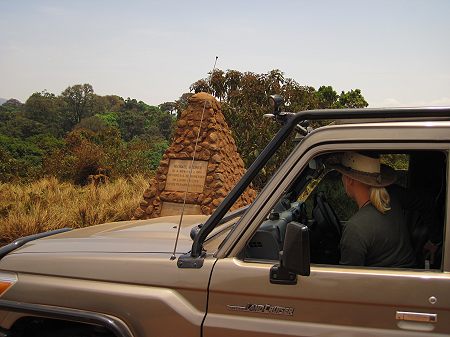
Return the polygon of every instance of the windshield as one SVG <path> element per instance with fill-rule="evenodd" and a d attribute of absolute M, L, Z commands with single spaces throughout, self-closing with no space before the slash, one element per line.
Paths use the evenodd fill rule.
<path fill-rule="evenodd" d="M 283 194 L 283 196 L 273 209 L 271 213 L 267 216 L 266 221 L 264 226 L 268 228 L 275 228 L 274 223 L 290 221 L 296 220 L 300 220 L 301 215 L 305 213 L 305 205 L 303 202 L 314 187 L 324 174 L 324 164 L 318 159 L 310 162 L 308 166 L 293 182 L 286 190 Z M 247 206 L 228 214 L 210 234 L 205 242 L 205 247 L 209 251 L 216 251 L 220 246 L 232 232 L 239 222 L 242 214 L 249 208 Z"/>

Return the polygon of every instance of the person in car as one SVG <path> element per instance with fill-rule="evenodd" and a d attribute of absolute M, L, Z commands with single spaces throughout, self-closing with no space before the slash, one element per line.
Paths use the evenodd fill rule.
<path fill-rule="evenodd" d="M 357 203 L 359 209 L 345 224 L 340 242 L 340 264 L 356 266 L 387 267 L 414 267 L 416 263 L 415 255 L 413 250 L 407 225 L 405 213 L 401 204 L 401 188 L 394 184 L 396 180 L 396 173 L 391 167 L 381 164 L 379 156 L 374 154 L 351 152 L 345 152 L 340 159 L 339 163 L 331 166 L 342 174 L 342 182 L 347 195 Z"/>

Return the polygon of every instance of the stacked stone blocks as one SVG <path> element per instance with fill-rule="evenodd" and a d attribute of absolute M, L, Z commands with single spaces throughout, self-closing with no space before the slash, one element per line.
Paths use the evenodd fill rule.
<path fill-rule="evenodd" d="M 134 218 L 139 219 L 151 218 L 178 213 L 172 207 L 177 204 L 180 211 L 185 197 L 186 201 L 185 214 L 211 214 L 245 173 L 244 163 L 238 152 L 234 139 L 221 111 L 220 105 L 214 97 L 205 93 L 197 93 L 190 98 L 187 109 L 183 111 L 177 123 L 173 143 L 165 152 L 155 176 L 150 182 L 149 186 L 145 192 L 139 208 L 135 211 Z M 235 209 L 251 203 L 256 195 L 254 189 L 248 188 L 232 208 Z M 189 172 L 192 164 L 196 167 L 192 172 L 191 187 L 186 194 L 186 189 Z M 181 168 L 177 177 L 173 177 L 168 173 L 172 164 L 172 173 L 177 165 Z M 182 188 L 173 188 L 177 179 L 186 185 Z"/>

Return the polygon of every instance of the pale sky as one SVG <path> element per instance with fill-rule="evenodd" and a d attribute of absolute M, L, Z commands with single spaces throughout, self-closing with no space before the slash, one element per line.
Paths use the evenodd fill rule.
<path fill-rule="evenodd" d="M 329 84 L 338 92 L 359 87 L 371 107 L 390 106 L 450 105 L 450 0 L 404 0 L 274 1 L 239 0 L 217 1 L 106 1 L 85 0 L 69 1 L 52 1 L 0 0 L 0 98 L 16 98 L 24 102 L 33 92 L 45 90 L 59 95 L 69 85 L 91 83 L 98 95 L 114 94 L 138 99 L 152 105 L 175 100 L 195 81 L 206 76 L 213 67 L 215 56 L 219 57 L 217 67 L 223 70 L 231 69 L 261 73 L 277 68 L 301 84 L 316 87 Z"/>

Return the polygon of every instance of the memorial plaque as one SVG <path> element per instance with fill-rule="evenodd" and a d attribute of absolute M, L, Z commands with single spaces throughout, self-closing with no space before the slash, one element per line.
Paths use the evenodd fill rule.
<path fill-rule="evenodd" d="M 169 191 L 185 192 L 188 184 L 190 168 L 192 164 L 192 172 L 189 184 L 188 192 L 194 192 L 199 193 L 203 192 L 207 171 L 208 161 L 193 161 L 189 160 L 171 159 L 169 165 L 166 182 L 164 190 Z"/>
<path fill-rule="evenodd" d="M 161 215 L 161 216 L 180 215 L 182 211 L 183 207 L 183 203 L 166 202 L 162 202 Z M 198 215 L 202 214 L 201 207 L 200 205 L 190 204 L 185 204 L 184 213 L 186 215 Z"/>

